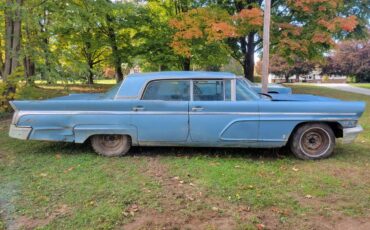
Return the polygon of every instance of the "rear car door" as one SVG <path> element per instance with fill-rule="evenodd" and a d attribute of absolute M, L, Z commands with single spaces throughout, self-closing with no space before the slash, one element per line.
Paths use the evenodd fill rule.
<path fill-rule="evenodd" d="M 190 80 L 167 79 L 163 80 L 155 80 L 148 82 L 140 99 L 133 102 L 133 114 L 132 119 L 133 125 L 137 127 L 139 144 L 143 144 L 147 143 L 153 145 L 148 142 L 184 142 L 187 140 L 189 127 L 188 126 L 188 110 L 190 95 Z"/>
<path fill-rule="evenodd" d="M 190 129 L 190 137 L 193 142 L 211 143 L 222 142 L 230 142 L 250 143 L 257 143 L 259 121 L 258 102 L 255 93 L 250 91 L 246 85 L 240 85 L 236 79 L 210 79 L 200 80 L 194 79 L 192 82 L 192 89 L 193 95 L 192 100 L 189 105 Z"/>

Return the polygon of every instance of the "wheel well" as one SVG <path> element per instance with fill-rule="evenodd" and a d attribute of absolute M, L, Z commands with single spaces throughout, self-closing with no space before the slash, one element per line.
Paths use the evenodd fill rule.
<path fill-rule="evenodd" d="M 94 135 L 90 135 L 84 142 L 84 143 L 88 142 L 87 143 L 91 141 L 91 139 L 93 136 L 104 135 L 118 135 L 127 136 L 129 139 L 130 143 L 132 143 L 132 137 L 128 134 L 92 134 Z"/>
<path fill-rule="evenodd" d="M 343 137 L 343 128 L 340 124 L 340 123 L 333 121 L 334 122 L 328 121 L 311 121 L 307 122 L 304 122 L 297 124 L 291 133 L 290 138 L 289 136 L 289 141 L 291 140 L 292 136 L 292 134 L 294 134 L 298 128 L 306 124 L 315 123 L 327 124 L 332 130 L 333 131 L 336 138 L 340 138 Z"/>

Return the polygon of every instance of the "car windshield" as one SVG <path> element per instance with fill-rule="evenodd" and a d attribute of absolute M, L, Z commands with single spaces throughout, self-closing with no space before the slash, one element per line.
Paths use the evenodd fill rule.
<path fill-rule="evenodd" d="M 237 97 L 242 95 L 239 94 L 241 94 L 245 95 L 241 97 L 246 97 L 246 95 L 248 95 L 247 97 L 257 99 L 262 97 L 258 94 L 252 89 L 250 87 L 246 81 L 247 80 L 243 77 L 239 77 L 237 80 Z"/>
<path fill-rule="evenodd" d="M 120 87 L 122 82 L 120 82 L 115 85 L 109 90 L 104 94 L 105 98 L 114 98 L 118 91 Z"/>
<path fill-rule="evenodd" d="M 252 82 L 249 80 L 245 78 L 243 78 L 243 79 L 249 87 L 257 86 L 257 84 Z"/>

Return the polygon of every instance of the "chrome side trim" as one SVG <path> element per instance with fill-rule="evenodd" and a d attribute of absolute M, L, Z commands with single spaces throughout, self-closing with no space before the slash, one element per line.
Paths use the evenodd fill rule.
<path fill-rule="evenodd" d="M 179 112 L 173 111 L 137 111 L 139 112 L 133 111 L 50 111 L 44 110 L 46 111 L 20 111 L 14 114 L 14 125 L 18 122 L 19 118 L 26 115 L 189 115 L 228 115 L 251 116 L 278 116 L 282 115 L 291 116 L 299 115 L 306 116 L 353 116 L 357 113 L 295 113 L 273 112 L 264 112 L 258 113 L 260 112 L 197 112 L 177 111 Z M 332 120 L 335 118 L 323 118 L 319 120 Z M 342 120 L 348 118 L 339 118 L 339 117 L 335 120 Z M 261 120 L 265 120 L 265 117 L 260 117 Z"/>
<path fill-rule="evenodd" d="M 341 116 L 345 116 L 356 115 L 356 113 L 307 113 L 301 112 L 303 113 L 299 113 L 291 112 L 293 113 L 279 112 L 189 112 L 190 115 L 262 115 L 260 116 L 267 115 L 320 115 L 318 116 L 324 115 L 328 115 L 333 116 L 331 115 Z"/>
<path fill-rule="evenodd" d="M 347 144 L 348 144 L 354 141 L 357 137 L 363 130 L 362 126 L 360 125 L 355 126 L 357 127 L 349 128 L 344 128 L 343 131 L 343 136 L 342 143 Z"/>

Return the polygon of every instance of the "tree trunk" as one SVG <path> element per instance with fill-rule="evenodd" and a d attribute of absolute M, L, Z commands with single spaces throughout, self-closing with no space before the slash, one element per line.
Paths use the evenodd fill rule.
<path fill-rule="evenodd" d="M 93 70 L 94 63 L 93 60 L 89 60 L 88 63 L 89 68 L 87 80 L 87 83 L 90 85 L 94 84 L 94 78 L 93 80 L 94 75 Z"/>
<path fill-rule="evenodd" d="M 9 8 L 5 13 L 5 27 L 6 25 L 5 34 L 5 64 L 3 78 L 5 82 L 8 76 L 14 73 L 19 64 L 20 43 L 21 41 L 21 11 L 20 7 L 24 0 L 16 0 L 16 7 L 14 7 L 14 2 L 11 0 L 7 0 L 7 5 Z"/>
<path fill-rule="evenodd" d="M 191 61 L 191 59 L 189 58 L 185 58 L 183 61 L 183 70 L 186 71 L 190 71 Z"/>
<path fill-rule="evenodd" d="M 41 34 L 45 34 L 43 36 L 41 48 L 44 56 L 43 55 L 44 61 L 44 68 L 42 68 L 41 74 L 41 78 L 50 82 L 49 76 L 51 71 L 50 51 L 49 50 L 49 38 L 48 31 L 47 27 L 49 23 L 48 13 L 48 9 L 46 8 L 44 8 L 43 13 L 43 15 L 39 15 L 43 18 L 39 22 L 40 30 Z"/>
<path fill-rule="evenodd" d="M 0 77 L 2 78 L 4 74 L 4 65 L 3 56 L 2 49 L 0 49 Z M 2 40 L 0 37 L 0 47 L 2 47 L 2 43 L 1 45 Z"/>
<path fill-rule="evenodd" d="M 290 82 L 289 81 L 289 75 L 288 74 L 284 76 L 285 78 L 286 83 Z"/>
<path fill-rule="evenodd" d="M 254 56 L 255 49 L 254 38 L 255 33 L 253 32 L 249 33 L 247 37 L 242 37 L 240 38 L 241 50 L 244 56 L 242 61 L 243 65 L 244 77 L 253 82 L 254 80 L 254 67 L 255 63 Z"/>
<path fill-rule="evenodd" d="M 25 79 L 27 84 L 33 84 L 32 77 L 33 76 L 35 75 L 35 64 L 27 55 L 24 59 L 24 63 Z"/>
<path fill-rule="evenodd" d="M 122 62 L 122 57 L 121 59 L 119 48 L 118 49 L 116 34 L 114 28 L 112 27 L 113 19 L 110 15 L 106 15 L 106 19 L 108 23 L 108 35 L 112 52 L 113 57 L 114 61 L 115 71 L 115 75 L 116 81 L 117 83 L 123 80 Z"/>

